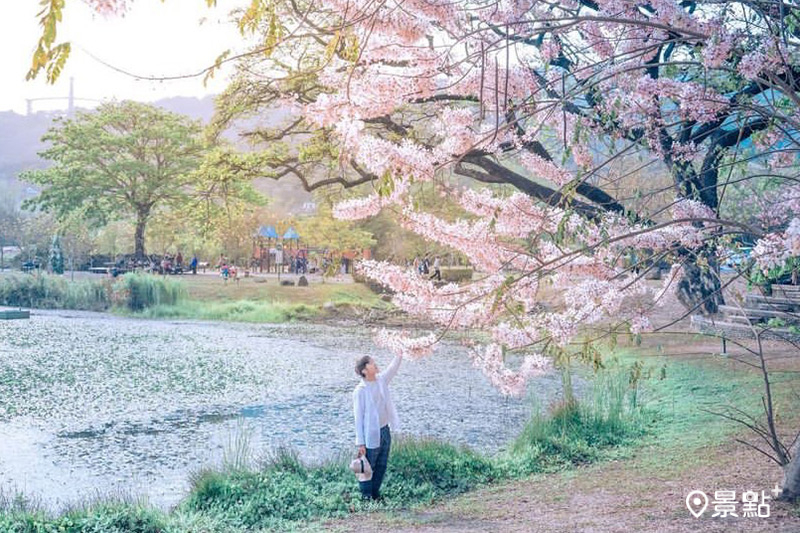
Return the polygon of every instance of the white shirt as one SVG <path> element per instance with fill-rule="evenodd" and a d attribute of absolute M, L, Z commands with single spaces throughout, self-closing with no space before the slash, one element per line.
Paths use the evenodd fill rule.
<path fill-rule="evenodd" d="M 391 428 L 396 430 L 400 425 L 388 386 L 389 381 L 393 378 L 399 367 L 403 356 L 397 355 L 386 370 L 376 375 L 375 382 L 368 382 L 362 379 L 353 392 L 355 427 L 356 438 L 354 443 L 358 446 L 364 445 L 368 448 L 372 449 L 380 447 L 380 428 L 388 424 Z"/>
<path fill-rule="evenodd" d="M 379 427 L 382 427 L 388 424 L 389 418 L 386 402 L 377 380 L 371 382 L 365 381 L 365 385 L 367 390 L 369 400 L 375 405 L 378 413 L 379 421 Z"/>

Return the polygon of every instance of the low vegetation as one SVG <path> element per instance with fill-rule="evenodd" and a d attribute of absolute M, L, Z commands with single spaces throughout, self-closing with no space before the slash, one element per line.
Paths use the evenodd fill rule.
<path fill-rule="evenodd" d="M 537 412 L 515 443 L 503 452 L 493 456 L 484 455 L 467 448 L 433 440 L 398 439 L 394 445 L 383 491 L 385 501 L 379 505 L 360 500 L 357 484 L 346 466 L 349 459 L 346 454 L 320 465 L 307 465 L 291 450 L 282 450 L 254 465 L 243 460 L 229 461 L 222 469 L 201 471 L 194 476 L 190 495 L 174 510 L 166 514 L 136 502 L 92 504 L 59 516 L 52 516 L 20 499 L 6 499 L 0 518 L 0 530 L 14 532 L 133 532 L 140 533 L 196 530 L 212 532 L 276 530 L 285 531 L 305 526 L 309 523 L 378 508 L 399 509 L 427 504 L 457 495 L 500 480 L 557 470 L 604 458 L 604 450 L 632 442 L 645 433 L 645 411 L 631 402 L 633 390 L 625 387 L 627 374 L 618 372 L 596 382 L 598 387 L 615 388 L 610 396 L 598 390 L 586 396 L 581 402 L 559 407 L 547 416 Z M 250 455 L 247 450 L 233 450 L 231 455 L 242 459 Z M 611 396 L 617 403 L 607 401 Z"/>
<path fill-rule="evenodd" d="M 86 310 L 99 311 L 108 309 L 112 305 L 111 292 L 111 284 L 110 280 L 96 281 L 86 280 L 70 281 L 60 276 L 15 274 L 0 277 L 0 305 L 19 307 Z"/>
<path fill-rule="evenodd" d="M 14 274 L 0 277 L 0 305 L 48 309 L 66 309 L 114 312 L 147 318 L 176 318 L 264 323 L 279 323 L 297 320 L 309 320 L 324 316 L 328 310 L 336 310 L 340 315 L 343 309 L 384 308 L 389 306 L 362 284 L 346 283 L 312 284 L 306 287 L 280 286 L 273 279 L 268 283 L 250 278 L 225 283 L 217 277 L 205 276 L 186 276 L 179 278 L 142 274 L 127 274 L 118 278 L 82 279 L 72 281 L 62 276 Z"/>

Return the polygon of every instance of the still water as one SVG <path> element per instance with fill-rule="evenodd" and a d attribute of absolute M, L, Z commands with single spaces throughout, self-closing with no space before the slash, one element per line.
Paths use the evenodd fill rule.
<path fill-rule="evenodd" d="M 154 505 L 170 507 L 187 494 L 190 474 L 245 454 L 254 459 L 281 447 L 294 448 L 307 463 L 319 462 L 352 449 L 353 431 L 351 392 L 357 381 L 353 368 L 356 357 L 371 354 L 383 368 L 392 357 L 372 344 L 369 330 L 303 324 L 267 325 L 126 319 L 106 314 L 62 311 L 38 311 L 28 320 L 0 321 L 0 488 L 7 493 L 19 491 L 54 510 L 88 499 L 118 494 L 144 498 Z M 433 356 L 422 361 L 404 362 L 392 386 L 404 434 L 447 440 L 492 453 L 517 435 L 529 415 L 532 401 L 545 405 L 560 396 L 560 380 L 554 373 L 534 380 L 525 399 L 504 399 L 472 365 L 464 348 L 454 342 L 445 342 Z"/>

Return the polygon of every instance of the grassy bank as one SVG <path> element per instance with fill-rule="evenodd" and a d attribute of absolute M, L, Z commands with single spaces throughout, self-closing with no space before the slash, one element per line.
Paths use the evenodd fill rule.
<path fill-rule="evenodd" d="M 324 316 L 328 313 L 351 309 L 385 308 L 389 306 L 364 285 L 352 283 L 313 283 L 306 287 L 280 285 L 276 279 L 250 278 L 225 283 L 216 276 L 199 276 L 166 277 L 143 274 L 128 274 L 115 279 L 107 278 L 70 280 L 62 276 L 13 274 L 0 277 L 0 305 L 50 309 L 65 309 L 105 311 L 146 318 L 173 318 L 278 323 L 296 320 L 309 320 Z"/>
<path fill-rule="evenodd" d="M 524 432 L 508 450 L 492 457 L 461 447 L 433 440 L 399 439 L 395 442 L 383 492 L 386 501 L 379 505 L 361 502 L 353 474 L 345 467 L 349 460 L 344 453 L 340 459 L 313 466 L 305 464 L 292 452 L 284 451 L 251 465 L 238 460 L 221 469 L 199 472 L 192 481 L 192 489 L 187 499 L 172 512 L 164 513 L 136 503 L 91 505 L 57 517 L 32 509 L 8 506 L 0 518 L 0 531 L 54 531 L 79 532 L 96 531 L 123 532 L 188 531 L 228 532 L 233 531 L 286 530 L 305 527 L 316 522 L 376 508 L 402 509 L 427 504 L 457 495 L 500 480 L 525 476 L 535 472 L 550 472 L 601 459 L 615 447 L 635 442 L 645 431 L 650 415 L 632 403 L 627 373 L 624 369 L 609 375 L 597 385 L 613 391 L 610 397 L 598 389 L 581 403 L 562 406 L 549 414 L 539 413 L 531 419 Z M 250 456 L 246 451 L 238 450 L 231 454 L 237 457 Z M 607 401 L 612 396 L 618 399 L 616 403 Z"/>
<path fill-rule="evenodd" d="M 361 502 L 353 475 L 346 468 L 347 456 L 321 465 L 306 465 L 288 450 L 253 464 L 235 460 L 222 469 L 200 472 L 193 478 L 190 495 L 168 514 L 137 503 L 106 503 L 89 505 L 55 517 L 8 498 L 0 515 L 0 530 L 14 532 L 186 532 L 225 532 L 321 528 L 323 522 L 375 510 L 404 512 L 502 481 L 527 478 L 532 474 L 564 472 L 564 476 L 579 475 L 574 467 L 608 460 L 635 457 L 638 467 L 662 475 L 702 464 L 704 447 L 730 441 L 742 432 L 739 427 L 707 411 L 727 405 L 755 414 L 760 408 L 761 377 L 729 360 L 703 355 L 702 359 L 650 357 L 642 368 L 632 354 L 623 354 L 609 369 L 600 373 L 579 403 L 560 404 L 537 410 L 518 438 L 499 454 L 488 456 L 442 442 L 426 440 L 398 440 L 393 450 L 383 493 L 386 501 L 378 505 Z M 797 373 L 774 373 L 774 393 L 780 410 L 791 409 L 792 389 L 800 380 Z M 247 450 L 237 450 L 233 457 L 247 457 Z M 551 478 L 555 488 L 566 477 Z"/>

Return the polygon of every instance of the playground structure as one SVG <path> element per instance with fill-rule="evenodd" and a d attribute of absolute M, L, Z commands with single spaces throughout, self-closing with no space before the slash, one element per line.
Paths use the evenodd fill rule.
<path fill-rule="evenodd" d="M 271 272 L 280 273 L 284 272 L 284 266 L 288 265 L 298 256 L 307 258 L 309 250 L 300 248 L 300 235 L 290 226 L 280 237 L 274 225 L 260 227 L 254 236 L 253 243 L 253 257 L 251 263 L 251 268 L 256 269 L 260 272 Z"/>
<path fill-rule="evenodd" d="M 348 250 L 334 250 L 323 247 L 314 247 L 301 243 L 301 236 L 290 226 L 281 236 L 273 225 L 260 227 L 253 238 L 253 252 L 251 262 L 251 269 L 263 273 L 283 273 L 287 271 L 294 273 L 314 273 L 318 271 L 327 271 L 331 264 L 338 265 L 343 273 L 352 273 L 353 261 L 372 258 L 370 249 Z"/>

